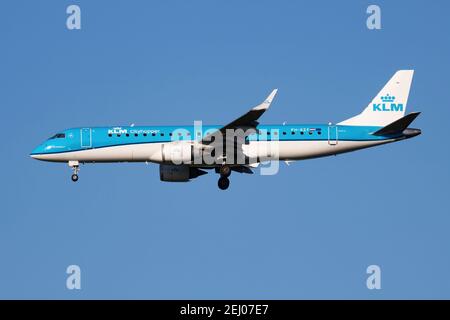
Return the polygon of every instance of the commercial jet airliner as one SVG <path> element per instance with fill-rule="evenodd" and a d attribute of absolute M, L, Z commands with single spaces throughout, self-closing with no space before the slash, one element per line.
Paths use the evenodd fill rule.
<path fill-rule="evenodd" d="M 65 162 L 73 169 L 72 181 L 78 181 L 79 164 L 92 163 L 123 162 L 148 162 L 160 164 L 160 181 L 185 182 L 207 173 L 207 169 L 214 169 L 220 176 L 217 184 L 222 191 L 229 187 L 229 177 L 232 172 L 249 173 L 262 162 L 273 161 L 292 161 L 329 156 L 407 139 L 419 135 L 421 130 L 408 127 L 420 113 L 416 111 L 405 116 L 408 97 L 413 76 L 414 70 L 401 70 L 396 72 L 383 88 L 360 114 L 336 124 L 295 124 L 261 125 L 258 120 L 271 104 L 278 90 L 273 90 L 266 100 L 240 117 L 223 126 L 203 126 L 198 123 L 188 126 L 151 126 L 85 127 L 69 129 L 57 133 L 34 149 L 30 155 L 33 159 L 55 162 Z"/>

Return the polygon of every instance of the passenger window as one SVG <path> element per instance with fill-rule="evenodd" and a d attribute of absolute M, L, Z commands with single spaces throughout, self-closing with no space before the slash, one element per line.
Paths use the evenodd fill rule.
<path fill-rule="evenodd" d="M 136 133 L 133 135 L 136 137 L 138 137 L 138 134 Z"/>
<path fill-rule="evenodd" d="M 126 137 L 129 137 L 129 134 L 127 132 Z"/>
<path fill-rule="evenodd" d="M 146 137 L 147 135 L 147 133 L 144 133 L 143 136 Z"/>
<path fill-rule="evenodd" d="M 152 132 L 152 136 L 155 136 L 157 134 L 153 133 Z"/>
<path fill-rule="evenodd" d="M 112 137 L 112 134 L 108 134 L 109 137 Z"/>
<path fill-rule="evenodd" d="M 164 136 L 164 133 L 160 133 L 160 136 Z"/>

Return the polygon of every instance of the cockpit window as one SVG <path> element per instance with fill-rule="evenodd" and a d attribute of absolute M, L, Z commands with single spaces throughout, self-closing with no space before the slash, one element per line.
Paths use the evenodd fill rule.
<path fill-rule="evenodd" d="M 56 139 L 65 138 L 65 134 L 63 133 L 60 133 L 56 134 L 49 139 Z"/>

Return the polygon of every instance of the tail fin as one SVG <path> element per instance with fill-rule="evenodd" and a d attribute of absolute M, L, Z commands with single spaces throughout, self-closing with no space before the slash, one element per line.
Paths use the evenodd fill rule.
<path fill-rule="evenodd" d="M 414 70 L 398 70 L 393 76 L 362 113 L 339 123 L 339 125 L 370 126 L 378 126 L 383 127 L 403 117 L 405 113 L 410 89 L 414 72 Z"/>

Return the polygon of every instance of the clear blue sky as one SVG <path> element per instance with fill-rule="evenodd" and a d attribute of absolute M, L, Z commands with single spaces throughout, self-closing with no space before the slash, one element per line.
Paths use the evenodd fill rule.
<path fill-rule="evenodd" d="M 448 122 L 450 118 L 449 1 L 119 1 L 53 1 L 2 1 L 0 17 L 0 100 L 2 131 L 0 182 L 0 298 L 287 298 L 450 298 L 450 239 Z M 33 161 L 27 154 L 39 143 L 61 129 L 80 126 L 147 124 L 163 125 L 192 124 L 195 119 L 212 124 L 227 122 L 263 100 L 273 87 L 280 91 L 269 112 L 261 119 L 265 123 L 337 122 L 360 112 L 397 69 L 416 69 L 408 110 L 424 112 L 413 124 L 424 132 L 415 139 L 335 157 L 299 162 L 287 167 L 284 163 L 276 176 L 246 176 L 232 174 L 230 190 L 222 193 L 216 186 L 218 176 L 211 174 L 185 184 L 160 183 L 157 165 L 133 164 L 83 165 L 78 184 L 71 183 L 68 165 Z M 382 31 L 369 31 L 366 27 L 366 7 L 375 2 L 382 9 Z M 65 286 L 67 265 L 78 264 L 82 271 L 82 291 L 68 291 Z M 82 30 L 66 30 L 66 8 L 70 4 L 78 4 L 82 11 Z M 382 268 L 382 290 L 366 289 L 366 268 L 373 263 Z"/>

